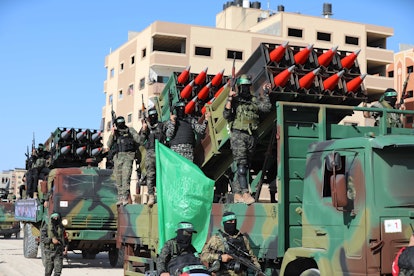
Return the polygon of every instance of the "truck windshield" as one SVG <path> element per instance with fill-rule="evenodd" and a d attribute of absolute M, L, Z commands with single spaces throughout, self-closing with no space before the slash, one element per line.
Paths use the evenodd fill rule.
<path fill-rule="evenodd" d="M 67 193 L 75 196 L 92 197 L 99 195 L 101 196 L 106 195 L 110 197 L 117 193 L 116 187 L 113 180 L 110 175 L 90 175 L 81 174 L 77 175 L 64 175 L 62 179 L 62 193 Z"/>
<path fill-rule="evenodd" d="M 373 159 L 373 177 L 376 194 L 376 203 L 384 207 L 407 207 L 414 206 L 414 164 L 413 160 L 414 152 L 414 147 L 400 147 L 398 148 L 392 147 L 382 149 L 374 150 Z"/>

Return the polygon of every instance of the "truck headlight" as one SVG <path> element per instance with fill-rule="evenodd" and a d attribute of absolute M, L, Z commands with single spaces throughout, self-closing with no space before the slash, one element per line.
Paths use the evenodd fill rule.
<path fill-rule="evenodd" d="M 69 225 L 68 224 L 68 220 L 65 218 L 63 219 L 62 220 L 62 224 L 65 226 Z"/>

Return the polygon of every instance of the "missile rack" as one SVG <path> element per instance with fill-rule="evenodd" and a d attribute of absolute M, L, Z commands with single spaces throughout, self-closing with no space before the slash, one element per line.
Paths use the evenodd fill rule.
<path fill-rule="evenodd" d="M 58 127 L 50 136 L 45 143 L 46 150 L 50 152 L 49 168 L 79 167 L 88 165 L 97 166 L 99 162 L 101 162 L 104 157 L 102 138 L 102 134 L 101 130 L 74 128 Z"/>

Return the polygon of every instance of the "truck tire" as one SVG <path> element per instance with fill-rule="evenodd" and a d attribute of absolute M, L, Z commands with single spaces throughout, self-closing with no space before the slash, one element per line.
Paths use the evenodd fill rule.
<path fill-rule="evenodd" d="M 304 271 L 299 275 L 301 276 L 318 276 L 320 275 L 320 271 L 319 270 L 315 268 L 310 268 L 312 269 L 308 269 Z"/>
<path fill-rule="evenodd" d="M 120 250 L 116 248 L 111 248 L 108 252 L 108 256 L 110 264 L 113 267 L 123 267 L 124 261 L 125 250 L 123 246 Z"/>
<path fill-rule="evenodd" d="M 24 226 L 24 236 L 23 240 L 24 244 L 23 245 L 24 257 L 27 258 L 36 258 L 37 256 L 38 249 L 38 245 L 36 241 L 36 237 L 32 234 L 32 225 L 29 223 L 25 223 Z"/>

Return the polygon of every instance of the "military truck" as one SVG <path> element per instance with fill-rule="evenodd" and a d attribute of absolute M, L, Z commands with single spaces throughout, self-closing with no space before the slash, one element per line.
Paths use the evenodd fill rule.
<path fill-rule="evenodd" d="M 38 251 L 41 226 L 48 221 L 49 215 L 54 212 L 59 212 L 62 218 L 62 222 L 65 227 L 69 250 L 82 253 L 83 258 L 94 258 L 99 252 L 108 252 L 110 264 L 114 266 L 122 264 L 123 256 L 116 247 L 115 241 L 117 222 L 117 213 L 116 206 L 117 192 L 114 178 L 112 176 L 112 170 L 98 168 L 98 164 L 104 156 L 102 149 L 101 134 L 100 130 L 67 128 L 58 127 L 51 135 L 44 144 L 50 155 L 48 162 L 50 170 L 46 179 L 38 182 L 38 197 L 24 199 L 16 201 L 16 218 L 23 223 L 24 231 L 24 257 L 29 258 L 36 258 Z"/>
<path fill-rule="evenodd" d="M 20 223 L 15 219 L 14 214 L 14 201 L 10 193 L 10 187 L 11 181 L 10 177 L 2 175 L 0 185 L 0 235 L 7 239 L 12 237 L 14 234 L 16 238 L 20 238 Z"/>
<path fill-rule="evenodd" d="M 414 152 L 414 137 L 412 129 L 387 127 L 387 113 L 392 112 L 412 116 L 414 112 L 383 109 L 374 109 L 382 114 L 380 126 L 360 126 L 351 122 L 348 116 L 362 116 L 361 112 L 375 110 L 357 106 L 368 99 L 356 57 L 358 52 L 341 51 L 308 47 L 290 46 L 286 43 L 276 44 L 262 43 L 236 74 L 247 74 L 252 76 L 253 90 L 257 94 L 265 82 L 271 82 L 273 89 L 268 93 L 274 108 L 269 114 L 261 114 L 261 123 L 256 133 L 259 140 L 250 171 L 251 182 L 250 187 L 256 199 L 253 205 L 234 204 L 228 190 L 228 185 L 233 176 L 228 126 L 222 115 L 228 91 L 228 86 L 219 94 L 220 88 L 212 92 L 217 96 L 207 104 L 201 101 L 200 115 L 204 108 L 211 113 L 208 133 L 197 149 L 197 163 L 205 174 L 215 181 L 214 199 L 209 223 L 208 236 L 214 235 L 221 226 L 221 217 L 224 211 L 235 211 L 241 231 L 247 233 L 254 252 L 259 259 L 263 271 L 268 275 L 391 275 L 391 264 L 398 250 L 407 244 L 412 231 L 410 226 L 413 222 L 414 192 L 411 181 L 414 176 L 412 156 Z M 157 204 L 152 209 L 143 204 L 133 204 L 118 209 L 118 246 L 125 246 L 125 275 L 138 275 L 154 270 L 154 262 L 160 246 L 158 232 L 162 227 L 158 224 L 160 213 Z M 176 81 L 181 73 L 174 73 L 159 99 L 159 104 L 162 114 L 168 113 L 167 95 L 172 94 L 169 99 L 177 99 L 185 86 Z M 277 183 L 277 202 L 261 197 L 263 183 Z M 221 87 L 225 86 L 230 77 L 223 80 Z"/>

